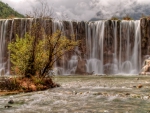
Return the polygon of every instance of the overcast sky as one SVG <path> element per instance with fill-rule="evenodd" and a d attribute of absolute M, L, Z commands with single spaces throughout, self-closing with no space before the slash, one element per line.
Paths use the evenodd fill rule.
<path fill-rule="evenodd" d="M 132 13 L 137 13 L 137 11 L 135 11 L 135 7 L 138 5 L 150 4 L 150 0 L 47 0 L 47 3 L 48 3 L 50 7 L 53 7 L 55 13 L 55 17 L 59 17 L 66 16 L 66 18 L 68 18 L 76 20 L 89 20 L 94 17 L 98 17 L 106 19 L 107 18 L 109 18 L 115 15 L 116 16 L 120 16 L 122 12 L 123 13 L 125 14 Z M 9 4 L 9 6 L 10 6 L 19 12 L 23 14 L 27 14 L 31 11 L 33 7 L 39 7 L 39 11 L 40 9 L 38 0 L 0 0 L 3 1 L 5 3 Z M 137 10 L 141 13 L 143 12 L 144 13 L 146 7 L 144 7 Z M 42 0 L 45 1 L 46 1 L 46 0 Z"/>

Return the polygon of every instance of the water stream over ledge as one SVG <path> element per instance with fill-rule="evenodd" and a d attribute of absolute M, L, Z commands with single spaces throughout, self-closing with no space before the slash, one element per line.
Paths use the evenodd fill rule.
<path fill-rule="evenodd" d="M 114 75 L 116 76 L 56 76 L 52 79 L 61 85 L 61 87 L 56 88 L 43 91 L 29 93 L 25 93 L 9 96 L 1 96 L 0 99 L 0 113 L 149 113 L 150 111 L 149 104 L 150 106 L 150 77 L 148 76 L 140 76 L 136 75 L 132 76 L 119 76 Z M 8 101 L 12 99 L 14 102 L 14 104 L 8 104 Z M 5 108 L 5 106 L 12 106 L 9 108 Z"/>

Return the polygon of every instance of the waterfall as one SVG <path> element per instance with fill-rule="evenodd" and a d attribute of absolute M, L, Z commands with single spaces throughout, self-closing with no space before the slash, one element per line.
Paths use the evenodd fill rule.
<path fill-rule="evenodd" d="M 135 24 L 134 23 L 135 31 L 135 36 L 134 47 L 131 61 L 133 65 L 132 73 L 138 73 L 141 68 L 141 35 L 140 30 L 141 32 L 140 25 L 140 21 L 139 20 L 134 22 Z"/>
<path fill-rule="evenodd" d="M 11 74 L 10 73 L 11 67 L 10 54 L 10 50 L 8 53 L 8 66 L 7 75 Z M 10 43 L 11 41 L 13 29 L 13 26 L 14 20 L 12 20 L 11 27 L 11 28 L 9 39 Z"/>
<path fill-rule="evenodd" d="M 131 73 L 132 67 L 133 66 L 130 58 L 131 57 L 131 53 L 133 53 L 129 50 L 132 50 L 132 41 L 134 40 L 130 41 L 130 39 L 131 39 L 135 38 L 134 39 L 136 38 L 130 35 L 132 35 L 131 31 L 132 33 L 132 28 L 134 28 L 134 23 L 135 25 L 134 21 L 125 21 L 125 20 L 121 22 L 120 27 L 120 44 L 119 59 L 119 73 L 123 74 L 127 74 Z"/>
<path fill-rule="evenodd" d="M 141 56 L 140 58 L 141 54 L 141 43 L 140 26 L 140 21 L 123 21 L 120 28 L 123 30 L 127 30 L 127 31 L 123 33 L 125 34 L 121 34 L 120 39 L 120 43 L 122 43 L 120 46 L 120 60 L 121 58 L 123 59 L 119 61 L 121 67 L 120 68 L 120 73 L 127 74 L 138 74 L 140 70 L 141 62 Z M 126 43 L 123 42 L 122 39 L 127 41 L 126 42 Z M 123 55 L 123 52 L 125 52 L 125 58 Z M 132 37 L 132 33 L 133 31 L 134 35 Z M 124 46 L 121 47 L 121 45 L 124 45 Z M 124 57 L 124 59 L 122 58 Z"/>
<path fill-rule="evenodd" d="M 86 45 L 88 53 L 86 54 L 88 54 L 87 63 L 86 68 L 87 66 L 87 72 L 94 72 L 96 74 L 103 74 L 103 45 L 104 33 L 105 21 L 100 21 L 93 23 L 94 22 L 90 22 L 88 25 L 87 32 L 89 33 L 87 33 L 88 35 L 86 41 L 87 39 L 86 43 L 87 41 Z"/>
<path fill-rule="evenodd" d="M 60 61 L 55 62 L 54 67 L 55 71 L 56 70 L 58 71 L 54 73 L 64 75 L 72 74 L 75 74 L 75 72 L 78 60 L 77 59 L 77 55 L 75 54 L 73 54 L 70 59 L 66 59 L 66 56 L 64 55 L 62 56 L 61 61 L 61 66 L 56 64 Z M 66 25 L 65 27 L 64 22 L 54 19 L 52 22 L 53 27 L 52 28 L 53 33 L 57 31 L 58 30 L 62 31 L 63 35 L 67 36 L 65 37 L 70 37 L 74 35 L 73 25 L 71 21 L 67 21 L 68 25 Z"/>
<path fill-rule="evenodd" d="M 6 49 L 6 39 L 7 41 L 6 37 L 8 24 L 8 20 L 0 20 L 0 75 L 2 75 L 6 74 L 6 70 L 7 60 L 9 60 L 5 57 L 8 57 L 6 55 L 6 51 L 5 53 Z"/>
<path fill-rule="evenodd" d="M 53 23 L 52 29 L 53 33 L 57 31 L 57 30 L 64 31 L 63 28 L 63 23 L 60 21 L 55 19 L 54 18 Z"/>
<path fill-rule="evenodd" d="M 54 70 L 57 70 L 57 74 L 65 75 L 76 74 L 76 70 L 79 63 L 78 61 L 84 60 L 85 64 L 86 72 L 89 73 L 94 72 L 94 74 L 102 75 L 103 74 L 137 74 L 140 72 L 142 59 L 141 40 L 142 40 L 141 35 L 141 31 L 140 20 L 135 20 L 137 21 L 131 20 L 130 21 L 124 20 L 119 21 L 111 20 L 103 20 L 91 22 L 79 22 L 65 21 L 61 21 L 54 19 L 50 21 L 48 19 L 43 21 L 42 21 L 46 31 L 44 32 L 51 34 L 58 30 L 62 31 L 62 34 L 69 38 L 74 35 L 76 39 L 81 39 L 85 44 L 86 50 L 82 54 L 80 47 L 76 47 L 74 52 L 64 55 L 61 60 L 57 61 L 54 65 Z M 31 33 L 31 28 L 34 22 L 38 21 L 32 18 L 22 19 L 1 19 L 0 22 L 0 75 L 6 74 L 10 74 L 11 63 L 9 58 L 11 53 L 7 51 L 8 42 L 14 39 L 16 34 L 22 37 L 27 32 Z"/>
<path fill-rule="evenodd" d="M 87 71 L 90 72 L 94 71 L 95 74 L 106 74 L 104 73 L 113 74 L 138 74 L 140 70 L 141 66 L 141 43 L 140 24 L 140 20 L 136 21 L 128 21 L 124 20 L 120 22 L 119 27 L 120 30 L 118 32 L 118 25 L 117 21 L 101 21 L 86 23 L 88 24 L 86 30 L 87 30 L 86 37 L 86 41 L 88 53 Z M 112 57 L 114 58 L 109 58 Z"/>
<path fill-rule="evenodd" d="M 118 73 L 118 66 L 117 53 L 118 53 L 117 50 L 118 49 L 117 44 L 118 46 L 117 39 L 118 33 L 117 29 L 117 25 L 118 25 L 117 21 L 114 21 L 113 26 L 114 32 L 113 30 L 114 42 L 114 49 L 113 62 L 114 65 L 111 67 L 113 67 L 112 71 L 113 69 L 113 73 Z"/>

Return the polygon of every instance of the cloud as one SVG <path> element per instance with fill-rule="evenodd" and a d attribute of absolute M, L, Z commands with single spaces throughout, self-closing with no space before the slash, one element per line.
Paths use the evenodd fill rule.
<path fill-rule="evenodd" d="M 67 19 L 82 20 L 88 21 L 89 20 L 92 18 L 96 18 L 107 19 L 113 17 L 111 16 L 116 16 L 121 17 L 127 14 L 132 15 L 138 15 L 142 13 L 144 13 L 148 14 L 149 12 L 150 11 L 146 10 L 150 8 L 150 1 L 146 0 L 117 0 L 119 1 L 113 0 L 47 0 L 48 5 L 51 7 L 53 7 L 55 13 L 55 17 L 58 18 L 62 19 L 63 18 Z M 33 7 L 39 7 L 39 11 L 40 9 L 40 5 L 39 1 L 41 0 L 0 0 L 8 4 L 19 12 L 23 14 L 25 14 L 32 10 Z"/>

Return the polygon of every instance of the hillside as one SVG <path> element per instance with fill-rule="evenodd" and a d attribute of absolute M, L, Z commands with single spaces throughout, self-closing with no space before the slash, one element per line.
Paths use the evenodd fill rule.
<path fill-rule="evenodd" d="M 6 18 L 11 18 L 18 17 L 20 18 L 25 17 L 21 14 L 20 14 L 9 6 L 10 5 L 3 3 L 1 0 L 0 2 L 0 17 L 1 19 Z"/>

